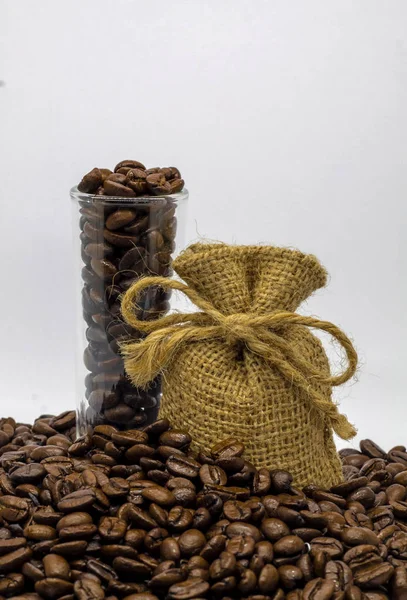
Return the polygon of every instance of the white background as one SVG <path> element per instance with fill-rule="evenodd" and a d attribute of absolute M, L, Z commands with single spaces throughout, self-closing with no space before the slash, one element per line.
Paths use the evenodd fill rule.
<path fill-rule="evenodd" d="M 186 239 L 208 238 L 241 243 L 265 242 L 296 247 L 316 254 L 331 274 L 330 286 L 313 297 L 304 310 L 340 325 L 354 338 L 361 358 L 358 382 L 338 392 L 344 410 L 359 427 L 361 437 L 372 437 L 387 447 L 407 441 L 406 353 L 407 263 L 406 221 L 407 91 L 406 0 L 171 0 L 132 1 L 128 0 L 0 0 L 0 77 L 6 84 L 0 88 L 0 192 L 1 196 L 0 247 L 1 290 L 0 411 L 27 421 L 45 411 L 59 412 L 74 405 L 74 329 L 70 188 L 92 166 L 110 167 L 123 158 L 136 158 L 150 165 L 176 164 L 184 175 L 191 195 Z"/>

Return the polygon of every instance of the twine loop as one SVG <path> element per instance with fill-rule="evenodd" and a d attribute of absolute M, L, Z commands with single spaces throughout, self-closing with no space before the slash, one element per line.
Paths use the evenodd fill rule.
<path fill-rule="evenodd" d="M 142 332 L 148 334 L 146 338 L 139 341 L 124 342 L 121 347 L 127 373 L 137 387 L 145 387 L 155 377 L 164 370 L 181 346 L 190 343 L 221 339 L 229 343 L 242 342 L 248 351 L 260 356 L 280 372 L 283 377 L 294 386 L 305 393 L 316 410 L 329 422 L 336 433 L 343 439 L 348 440 L 356 435 L 356 431 L 345 415 L 340 414 L 335 403 L 315 388 L 315 383 L 330 386 L 337 386 L 346 382 L 355 374 L 357 366 L 357 353 L 350 339 L 337 327 L 329 322 L 283 310 L 276 310 L 264 315 L 258 315 L 249 312 L 225 315 L 186 284 L 163 277 L 146 277 L 133 284 L 122 298 L 121 310 L 124 319 L 128 324 Z M 327 332 L 338 342 L 346 353 L 348 365 L 344 371 L 334 376 L 316 367 L 299 353 L 293 344 L 284 338 L 284 328 L 299 325 Z M 142 291 L 149 286 L 158 286 L 165 289 L 174 289 L 182 292 L 201 310 L 193 313 L 175 313 L 152 321 L 140 321 L 136 316 L 138 299 Z"/>

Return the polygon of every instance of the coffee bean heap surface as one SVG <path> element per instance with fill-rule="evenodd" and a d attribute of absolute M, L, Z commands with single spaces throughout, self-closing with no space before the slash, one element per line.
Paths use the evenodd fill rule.
<path fill-rule="evenodd" d="M 56 417 L 42 416 L 31 426 L 16 423 L 12 418 L 0 420 L 0 598 L 82 600 L 187 600 L 191 599 L 310 600 L 404 600 L 407 596 L 407 450 L 400 445 L 386 453 L 370 440 L 361 441 L 360 450 L 342 450 L 344 481 L 327 492 L 312 485 L 302 490 L 294 488 L 290 474 L 281 470 L 256 469 L 244 457 L 244 446 L 236 440 L 219 441 L 208 454 L 190 455 L 191 434 L 170 428 L 167 420 L 159 420 L 144 428 L 122 431 L 110 425 L 97 425 L 93 433 L 75 441 L 75 413 L 71 410 Z"/>
<path fill-rule="evenodd" d="M 120 295 L 141 277 L 148 275 L 171 276 L 177 226 L 176 214 L 184 182 L 178 169 L 174 167 L 148 169 L 140 162 L 133 160 L 123 160 L 113 170 L 95 168 L 84 176 L 73 196 L 79 202 L 81 253 L 83 263 L 82 274 L 83 285 L 82 294 L 83 317 L 88 327 L 86 331 L 87 346 L 84 353 L 84 363 L 89 373 L 85 380 L 86 398 L 81 408 L 82 420 L 85 426 L 106 423 L 123 428 L 133 428 L 152 422 L 157 418 L 160 389 L 158 380 L 148 392 L 134 388 L 125 375 L 119 344 L 130 336 L 136 339 L 142 335 L 124 323 L 120 313 Z M 169 308 L 170 293 L 158 288 L 148 289 L 140 301 L 139 319 L 154 319 L 166 313 Z"/>
<path fill-rule="evenodd" d="M 156 167 L 147 169 L 141 162 L 134 160 L 123 160 L 116 165 L 113 172 L 109 169 L 104 169 L 94 168 L 84 176 L 78 186 L 78 190 L 85 193 L 126 198 L 134 198 L 137 196 L 163 196 L 180 192 L 184 186 L 184 182 L 179 171 L 176 167 Z"/>

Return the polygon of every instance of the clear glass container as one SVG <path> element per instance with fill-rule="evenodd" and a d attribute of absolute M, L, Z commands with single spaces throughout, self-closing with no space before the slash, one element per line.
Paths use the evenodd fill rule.
<path fill-rule="evenodd" d="M 74 219 L 74 245 L 76 254 L 77 288 L 77 388 L 78 436 L 88 433 L 96 424 L 108 424 L 123 429 L 136 428 L 153 422 L 157 417 L 160 399 L 160 380 L 155 381 L 147 391 L 135 388 L 126 376 L 119 345 L 130 336 L 134 339 L 143 336 L 122 321 L 120 310 L 120 297 L 138 278 L 150 275 L 172 276 L 172 261 L 176 252 L 183 247 L 188 193 L 185 189 L 179 193 L 166 196 L 128 198 L 81 193 L 75 186 L 70 193 L 73 201 Z M 170 308 L 170 293 L 159 288 L 149 288 L 140 302 L 140 319 L 155 319 L 165 314 Z"/>

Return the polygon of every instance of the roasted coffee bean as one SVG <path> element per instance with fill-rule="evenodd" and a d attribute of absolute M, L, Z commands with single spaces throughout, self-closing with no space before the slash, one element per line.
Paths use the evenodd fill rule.
<path fill-rule="evenodd" d="M 168 600 L 188 600 L 193 598 L 197 598 L 204 597 L 210 586 L 208 582 L 196 577 L 191 577 L 180 583 L 173 584 L 168 591 Z"/>
<path fill-rule="evenodd" d="M 73 492 L 65 496 L 58 504 L 58 510 L 65 513 L 81 511 L 86 509 L 93 505 L 95 501 L 95 492 L 90 488 L 84 488 Z"/>
<path fill-rule="evenodd" d="M 348 498 L 348 502 L 353 501 L 360 502 L 363 506 L 367 508 L 371 508 L 374 504 L 375 500 L 375 494 L 371 488 L 367 487 L 361 487 L 349 494 Z"/>
<path fill-rule="evenodd" d="M 8 553 L 23 547 L 26 546 L 26 538 L 22 537 L 16 537 L 14 538 L 0 539 L 0 556 Z M 5 531 L 9 533 L 8 530 Z"/>
<path fill-rule="evenodd" d="M 160 549 L 162 543 L 168 536 L 168 531 L 163 528 L 157 527 L 150 530 L 147 534 L 144 539 L 144 544 L 149 553 L 154 555 L 158 553 Z"/>
<path fill-rule="evenodd" d="M 173 454 L 175 455 L 170 456 L 166 462 L 166 466 L 169 472 L 174 475 L 178 477 L 183 477 L 192 479 L 198 476 L 201 467 L 199 463 L 193 459 L 189 457 Z"/>
<path fill-rule="evenodd" d="M 104 412 L 106 419 L 110 422 L 118 425 L 122 425 L 131 421 L 135 415 L 134 410 L 123 402 L 118 404 L 111 408 L 107 408 Z"/>
<path fill-rule="evenodd" d="M 43 466 L 43 465 L 35 463 L 31 463 L 24 466 L 20 467 L 16 469 L 10 473 L 10 479 L 15 485 L 27 483 L 33 483 L 38 481 L 42 479 L 46 475 L 46 471 Z"/>
<path fill-rule="evenodd" d="M 105 593 L 99 581 L 91 579 L 87 577 L 75 581 L 74 586 L 74 593 L 75 597 L 79 600 L 103 600 L 105 597 Z"/>
<path fill-rule="evenodd" d="M 216 459 L 236 457 L 240 457 L 244 451 L 244 445 L 237 440 L 231 438 L 224 441 L 220 442 L 211 448 L 211 455 Z"/>
<path fill-rule="evenodd" d="M 179 532 L 183 531 L 192 525 L 193 519 L 193 515 L 189 510 L 184 508 L 180 506 L 175 506 L 169 511 L 167 522 L 170 529 L 174 531 Z"/>
<path fill-rule="evenodd" d="M 229 552 L 223 551 L 217 559 L 213 561 L 209 569 L 209 575 L 212 580 L 217 581 L 233 575 L 235 571 L 237 565 L 235 556 Z"/>
<path fill-rule="evenodd" d="M 257 579 L 255 574 L 252 570 L 248 569 L 244 569 L 240 576 L 240 580 L 237 586 L 238 591 L 242 594 L 247 595 L 253 592 L 256 588 L 257 583 Z"/>
<path fill-rule="evenodd" d="M 404 566 L 395 568 L 393 577 L 392 590 L 394 600 L 403 600 L 403 598 L 407 597 L 407 571 Z"/>
<path fill-rule="evenodd" d="M 125 456 L 128 462 L 138 464 L 141 458 L 146 457 L 150 457 L 154 456 L 155 452 L 153 448 L 145 444 L 140 443 L 133 446 L 126 451 Z"/>
<path fill-rule="evenodd" d="M 147 188 L 149 190 L 150 194 L 158 196 L 169 194 L 171 193 L 171 185 L 167 182 L 164 174 L 160 172 L 156 173 L 152 173 L 148 174 L 146 178 Z"/>
<path fill-rule="evenodd" d="M 59 598 L 69 594 L 73 591 L 73 584 L 68 581 L 54 577 L 48 577 L 35 583 L 35 591 L 43 597 L 48 599 Z"/>
<path fill-rule="evenodd" d="M 360 469 L 369 458 L 367 455 L 359 453 L 354 453 L 356 454 L 350 454 L 345 457 L 344 456 L 343 463 L 344 465 L 348 465 L 353 466 L 359 469 Z"/>
<path fill-rule="evenodd" d="M 279 581 L 279 575 L 278 571 L 274 565 L 270 564 L 266 564 L 261 570 L 258 576 L 258 585 L 259 591 L 263 594 L 269 594 L 276 591 Z"/>
<path fill-rule="evenodd" d="M 283 557 L 287 556 L 291 556 L 299 554 L 305 549 L 305 545 L 302 539 L 297 536 L 293 535 L 288 535 L 283 537 L 276 541 L 273 547 L 275 554 Z"/>
<path fill-rule="evenodd" d="M 16 598 L 18 593 L 22 592 L 24 588 L 24 576 L 19 573 L 11 573 L 0 580 L 0 594 L 5 595 L 1 597 L 9 597 Z"/>
<path fill-rule="evenodd" d="M 248 521 L 252 518 L 252 513 L 249 507 L 248 507 L 242 502 L 236 500 L 224 502 L 223 510 L 224 516 L 231 521 Z"/>
<path fill-rule="evenodd" d="M 92 193 L 96 192 L 98 188 L 102 185 L 103 181 L 103 177 L 101 172 L 98 168 L 94 168 L 94 169 L 85 175 L 84 176 L 81 181 L 78 185 L 78 191 L 85 193 Z"/>
<path fill-rule="evenodd" d="M 142 431 L 136 430 L 127 430 L 129 431 L 117 432 L 113 432 L 111 436 L 112 441 L 119 446 L 131 447 L 138 444 L 146 444 L 148 441 L 148 434 Z"/>
<path fill-rule="evenodd" d="M 371 589 L 386 584 L 392 576 L 394 572 L 394 567 L 386 562 L 381 564 L 374 564 L 358 570 L 354 574 L 354 582 L 362 589 Z"/>
<path fill-rule="evenodd" d="M 367 477 L 357 477 L 350 480 L 339 484 L 331 488 L 331 492 L 337 495 L 342 496 L 346 498 L 349 494 L 360 488 L 365 486 L 368 482 Z"/>
<path fill-rule="evenodd" d="M 261 530 L 265 537 L 272 542 L 275 542 L 284 537 L 290 534 L 290 529 L 282 520 L 273 518 L 267 518 L 263 520 L 261 526 Z"/>
<path fill-rule="evenodd" d="M 200 468 L 199 472 L 199 476 L 203 484 L 225 485 L 227 481 L 227 476 L 225 472 L 219 467 L 215 465 L 211 465 L 205 464 Z"/>
<path fill-rule="evenodd" d="M 147 175 L 143 169 L 137 168 L 132 168 L 127 171 L 126 176 L 126 185 L 132 189 L 138 196 L 144 195 L 148 192 L 148 188 L 146 179 Z M 121 171 L 124 172 L 122 167 Z"/>
<path fill-rule="evenodd" d="M 137 214 L 134 210 L 123 208 L 119 208 L 108 216 L 106 220 L 106 227 L 111 230 L 116 230 L 128 225 L 135 219 Z"/>
<path fill-rule="evenodd" d="M 291 565 L 283 565 L 278 568 L 279 580 L 281 586 L 286 590 L 291 590 L 300 587 L 303 577 L 302 571 L 297 566 Z"/>
<path fill-rule="evenodd" d="M 182 556 L 189 557 L 193 555 L 199 554 L 205 545 L 206 541 L 205 535 L 200 531 L 196 529 L 191 529 L 181 534 L 179 538 L 178 543 Z"/>
<path fill-rule="evenodd" d="M 102 538 L 107 542 L 111 543 L 118 542 L 125 536 L 127 529 L 127 523 L 123 520 L 119 518 L 115 517 L 103 517 L 99 524 L 98 530 Z"/>
<path fill-rule="evenodd" d="M 8 553 L 0 556 L 0 573 L 9 573 L 15 570 L 20 567 L 31 558 L 32 552 L 30 548 L 26 547 L 23 547 Z"/>
<path fill-rule="evenodd" d="M 323 553 L 332 560 L 340 558 L 344 552 L 342 543 L 338 540 L 334 538 L 326 537 L 319 537 L 313 539 L 311 543 L 311 553 L 314 557 L 319 551 Z"/>
<path fill-rule="evenodd" d="M 85 551 L 87 547 L 87 542 L 84 540 L 74 540 L 76 541 L 71 541 L 59 543 L 53 545 L 52 550 L 53 553 L 66 557 L 82 555 Z"/>
<path fill-rule="evenodd" d="M 376 444 L 371 440 L 365 439 L 360 441 L 360 448 L 363 453 L 373 458 L 385 458 L 386 454 L 384 450 L 383 450 Z"/>
<path fill-rule="evenodd" d="M 131 521 L 138 527 L 142 529 L 148 530 L 157 526 L 157 524 L 151 516 L 145 511 L 139 507 L 135 505 L 131 505 L 129 509 L 128 515 Z"/>
<path fill-rule="evenodd" d="M 240 536 L 242 535 L 251 536 L 255 542 L 259 542 L 262 537 L 261 533 L 258 528 L 248 523 L 236 521 L 237 522 L 232 523 L 226 527 L 226 534 L 228 538 L 232 538 L 236 536 Z"/>
<path fill-rule="evenodd" d="M 141 162 L 134 160 L 127 159 L 120 162 L 115 166 L 114 170 L 115 174 L 116 172 L 120 172 L 120 170 L 124 168 L 131 169 L 141 169 L 145 172 L 146 168 Z"/>
<path fill-rule="evenodd" d="M 208 541 L 201 551 L 200 556 L 206 560 L 211 561 L 218 557 L 225 548 L 226 540 L 226 536 L 221 534 L 217 534 L 212 537 Z"/>
<path fill-rule="evenodd" d="M 25 519 L 29 512 L 29 503 L 24 499 L 8 495 L 3 495 L 5 496 L 0 497 L 0 516 L 6 521 L 10 523 L 17 523 Z"/>
<path fill-rule="evenodd" d="M 39 541 L 54 539 L 57 537 L 56 530 L 52 527 L 46 525 L 35 524 L 27 526 L 24 530 L 24 535 L 28 540 Z"/>
<path fill-rule="evenodd" d="M 191 442 L 191 436 L 187 433 L 182 431 L 174 430 L 170 430 L 172 431 L 167 431 L 162 434 L 159 439 L 159 443 L 162 445 L 169 446 L 182 450 L 186 450 L 189 446 Z"/>
<path fill-rule="evenodd" d="M 149 587 L 153 590 L 157 590 L 157 593 L 161 592 L 176 584 L 186 580 L 188 575 L 186 569 L 174 568 L 170 568 L 166 570 L 153 576 L 149 583 Z"/>
<path fill-rule="evenodd" d="M 366 528 L 362 527 L 351 527 L 343 529 L 341 536 L 342 541 L 348 546 L 357 546 L 363 544 L 367 544 L 375 546 L 379 545 L 379 540 L 376 534 L 372 531 Z"/>
<path fill-rule="evenodd" d="M 263 468 L 258 470 L 253 479 L 253 486 L 252 484 L 253 494 L 261 496 L 266 494 L 269 492 L 271 485 L 271 479 L 270 474 L 268 470 Z"/>
<path fill-rule="evenodd" d="M 354 585 L 350 585 L 346 593 L 346 599 L 349 600 L 362 600 L 362 592 L 359 587 L 358 587 Z"/>
<path fill-rule="evenodd" d="M 175 504 L 176 500 L 175 496 L 172 492 L 161 486 L 156 486 L 147 488 L 142 491 L 142 495 L 144 499 L 157 504 L 164 507 L 169 507 Z"/>
<path fill-rule="evenodd" d="M 43 559 L 43 564 L 46 577 L 55 577 L 69 581 L 70 577 L 70 569 L 69 564 L 67 560 L 61 556 L 54 554 L 47 554 Z"/>
<path fill-rule="evenodd" d="M 305 585 L 302 596 L 303 600 L 330 600 L 333 596 L 335 590 L 335 586 L 333 581 L 321 578 L 317 578 L 312 580 Z"/>
<path fill-rule="evenodd" d="M 293 534 L 298 536 L 299 537 L 305 542 L 309 542 L 313 540 L 314 538 L 319 537 L 321 533 L 320 530 L 316 529 L 308 528 L 298 528 L 291 530 Z"/>
<path fill-rule="evenodd" d="M 180 547 L 177 540 L 171 537 L 166 537 L 162 542 L 160 546 L 160 555 L 163 560 L 172 561 L 177 562 L 181 557 L 181 552 Z"/>
<path fill-rule="evenodd" d="M 145 249 L 141 246 L 134 246 L 125 252 L 121 258 L 119 263 L 119 267 L 120 271 L 133 271 L 141 275 L 146 267 L 146 254 Z"/>
<path fill-rule="evenodd" d="M 276 516 L 288 524 L 291 528 L 295 528 L 304 527 L 305 523 L 301 515 L 297 510 L 288 508 L 284 506 L 278 506 L 276 512 Z"/>
<path fill-rule="evenodd" d="M 325 571 L 325 578 L 334 582 L 336 592 L 347 589 L 352 581 L 352 572 L 348 565 L 341 561 L 330 561 L 326 564 Z"/>
<path fill-rule="evenodd" d="M 212 523 L 212 519 L 210 513 L 208 509 L 204 507 L 200 507 L 194 512 L 193 523 L 193 527 L 200 530 L 207 530 Z"/>
<path fill-rule="evenodd" d="M 231 538 L 227 541 L 225 550 L 235 555 L 238 559 L 251 557 L 255 550 L 255 540 L 250 536 L 240 535 Z"/>
<path fill-rule="evenodd" d="M 110 179 L 106 179 L 103 184 L 104 194 L 108 196 L 111 196 L 131 198 L 135 197 L 135 192 L 130 188 L 121 183 L 119 183 Z"/>

